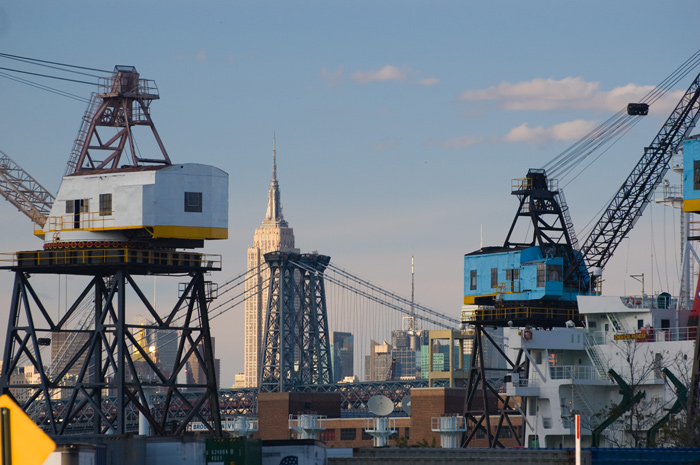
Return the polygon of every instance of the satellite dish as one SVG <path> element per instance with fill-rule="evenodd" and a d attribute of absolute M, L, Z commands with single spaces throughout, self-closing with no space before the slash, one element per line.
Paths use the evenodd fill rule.
<path fill-rule="evenodd" d="M 404 397 L 403 398 L 401 402 L 401 407 L 405 413 L 409 415 L 410 417 L 411 411 L 411 400 L 410 395 Z"/>
<path fill-rule="evenodd" d="M 374 414 L 378 416 L 385 416 L 391 413 L 394 409 L 394 404 L 392 400 L 387 397 L 382 395 L 375 395 L 368 400 L 367 405 L 370 411 Z"/>

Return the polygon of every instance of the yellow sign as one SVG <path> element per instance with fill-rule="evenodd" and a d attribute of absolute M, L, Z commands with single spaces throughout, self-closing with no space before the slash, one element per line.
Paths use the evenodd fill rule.
<path fill-rule="evenodd" d="M 54 441 L 43 432 L 7 394 L 0 397 L 0 409 L 6 409 L 9 411 L 11 463 L 14 465 L 42 465 L 48 457 L 56 448 Z M 5 441 L 0 441 L 0 457 L 5 457 L 6 451 L 1 449 Z M 4 436 L 6 432 L 2 430 L 2 426 L 7 422 L 0 422 L 0 436 Z"/>
<path fill-rule="evenodd" d="M 614 340 L 621 340 L 640 339 L 646 339 L 647 335 L 646 333 L 630 333 L 628 334 L 615 334 L 614 336 Z"/>

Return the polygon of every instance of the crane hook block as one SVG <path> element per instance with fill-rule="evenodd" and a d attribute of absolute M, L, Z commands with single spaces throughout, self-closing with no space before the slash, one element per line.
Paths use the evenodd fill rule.
<path fill-rule="evenodd" d="M 648 114 L 649 105 L 645 103 L 629 103 L 627 107 L 627 114 L 633 116 L 643 116 Z"/>

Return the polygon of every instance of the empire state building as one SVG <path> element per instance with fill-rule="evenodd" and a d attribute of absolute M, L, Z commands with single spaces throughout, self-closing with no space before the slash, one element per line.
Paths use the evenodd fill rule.
<path fill-rule="evenodd" d="M 283 216 L 279 185 L 276 174 L 276 148 L 273 142 L 273 155 L 272 178 L 269 190 L 266 216 L 259 227 L 255 230 L 253 247 L 248 248 L 247 257 L 247 265 L 248 273 L 246 283 L 245 324 L 244 387 L 257 387 L 260 361 L 262 336 L 267 315 L 268 285 L 270 274 L 269 268 L 265 262 L 264 255 L 269 252 L 278 251 L 299 253 L 299 249 L 294 248 L 294 238 L 293 229 L 289 227 Z"/>

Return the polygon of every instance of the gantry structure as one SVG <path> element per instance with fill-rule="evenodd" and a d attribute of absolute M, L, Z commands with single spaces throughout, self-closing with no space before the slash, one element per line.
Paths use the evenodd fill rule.
<path fill-rule="evenodd" d="M 0 178 L 13 186 L 18 206 L 28 203 L 39 207 L 22 209 L 38 225 L 35 234 L 45 240 L 43 250 L 21 251 L 1 256 L 0 268 L 15 273 L 0 379 L 0 391 L 13 397 L 48 433 L 55 436 L 84 433 L 124 435 L 140 418 L 154 436 L 180 436 L 192 421 L 201 422 L 212 435 L 221 436 L 217 376 L 207 308 L 216 295 L 216 285 L 206 279 L 207 274 L 221 269 L 221 257 L 191 251 L 210 239 L 227 238 L 228 175 L 219 169 L 201 164 L 172 165 L 150 116 L 150 103 L 159 97 L 154 81 L 141 79 L 134 66 L 116 66 L 111 77 L 103 79 L 86 112 L 57 197 L 43 195 L 39 185 L 4 156 L 0 161 Z M 145 276 L 181 279 L 174 306 L 170 307 L 150 301 L 142 287 Z M 65 294 L 65 312 L 53 313 L 55 288 L 41 288 L 51 274 L 79 283 L 80 290 L 71 302 Z M 157 148 L 152 155 L 142 155 L 133 136 L 137 126 L 149 127 Z"/>

